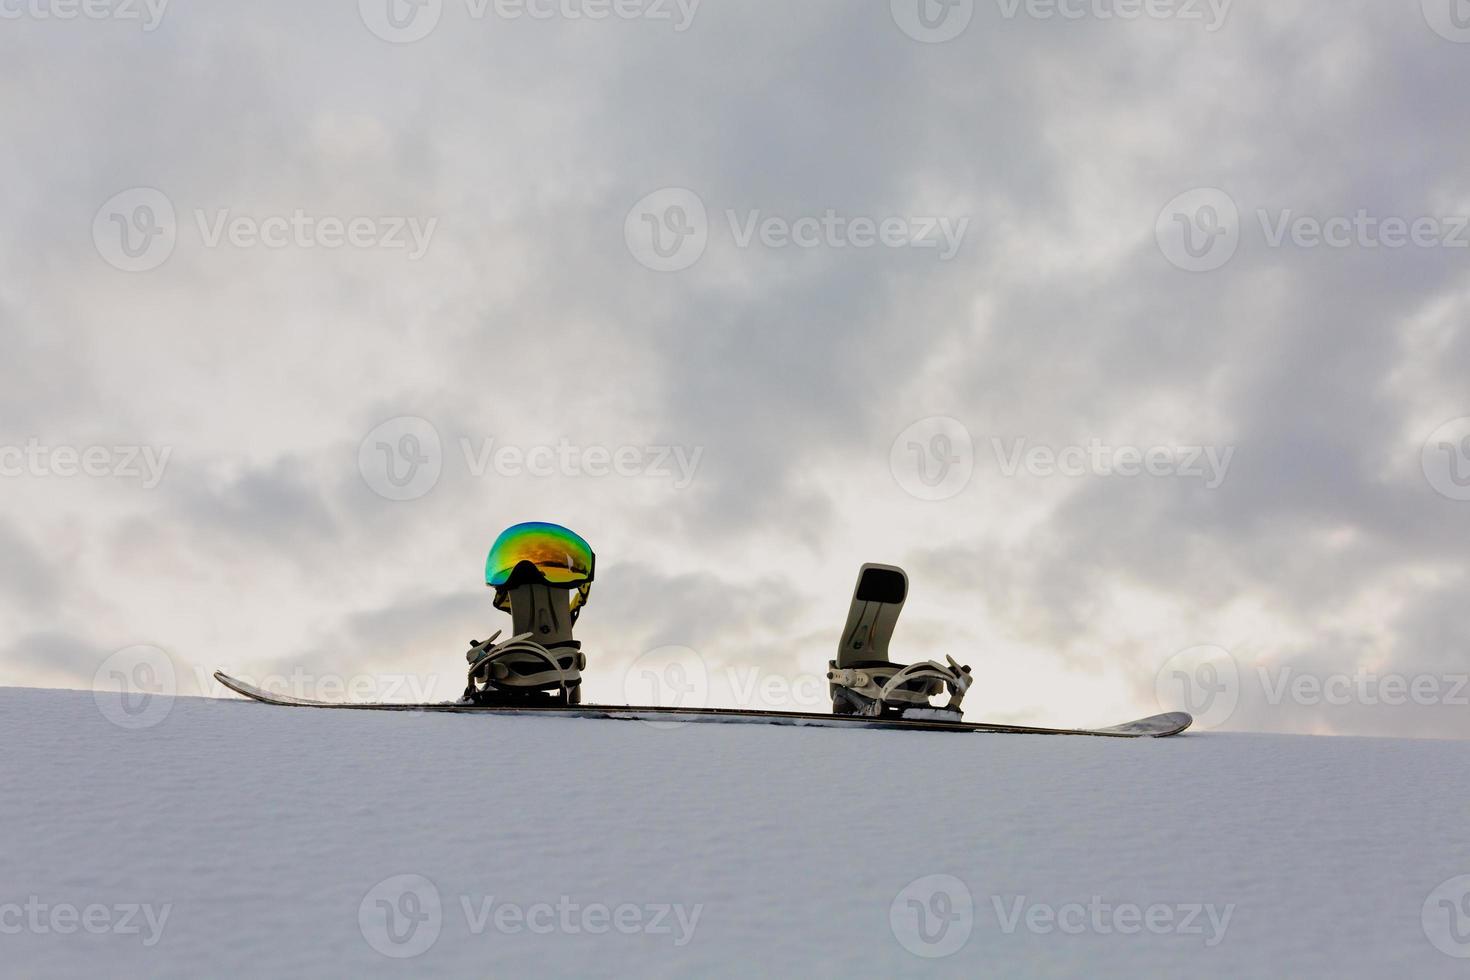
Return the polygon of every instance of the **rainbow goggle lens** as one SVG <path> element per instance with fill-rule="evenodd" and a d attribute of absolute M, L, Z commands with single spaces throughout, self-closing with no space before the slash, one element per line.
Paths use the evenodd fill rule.
<path fill-rule="evenodd" d="M 595 570 L 595 556 L 589 544 L 577 534 L 564 527 L 550 523 L 532 522 L 514 526 L 501 533 L 492 546 L 486 562 L 486 584 L 500 589 L 509 583 L 516 568 L 524 562 L 529 562 L 547 585 L 570 588 L 592 583 Z"/>

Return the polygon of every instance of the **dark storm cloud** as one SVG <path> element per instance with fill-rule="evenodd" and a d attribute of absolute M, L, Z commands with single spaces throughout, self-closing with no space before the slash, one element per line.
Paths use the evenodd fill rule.
<path fill-rule="evenodd" d="M 215 488 L 195 483 L 184 488 L 175 513 L 186 518 L 201 532 L 219 534 L 285 551 L 297 549 L 323 539 L 332 540 L 338 536 L 338 528 L 321 490 L 311 482 L 308 465 L 303 460 L 284 458 L 267 467 L 250 469 Z"/>

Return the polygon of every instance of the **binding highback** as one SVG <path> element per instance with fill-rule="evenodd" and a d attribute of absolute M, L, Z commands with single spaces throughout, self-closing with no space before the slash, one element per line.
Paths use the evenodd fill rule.
<path fill-rule="evenodd" d="M 846 668 L 860 663 L 889 660 L 888 646 L 907 596 L 908 580 L 902 569 L 895 566 L 871 563 L 862 565 L 855 587 L 846 624 L 843 630 L 836 661 L 837 666 Z"/>
<path fill-rule="evenodd" d="M 529 634 L 538 643 L 549 648 L 573 641 L 574 618 L 571 609 L 570 591 L 537 584 L 523 584 L 507 590 L 512 623 L 512 635 Z"/>

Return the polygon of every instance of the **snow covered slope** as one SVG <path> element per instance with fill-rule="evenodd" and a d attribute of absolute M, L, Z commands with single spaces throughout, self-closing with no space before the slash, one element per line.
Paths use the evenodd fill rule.
<path fill-rule="evenodd" d="M 858 732 L 738 726 L 653 727 L 640 722 L 323 712 L 220 700 L 178 699 L 151 728 L 120 728 L 114 696 L 0 688 L 0 972 L 7 976 L 411 975 L 894 976 L 1465 976 L 1470 950 L 1470 811 L 1465 745 L 1460 743 L 1202 734 L 1161 741 Z"/>

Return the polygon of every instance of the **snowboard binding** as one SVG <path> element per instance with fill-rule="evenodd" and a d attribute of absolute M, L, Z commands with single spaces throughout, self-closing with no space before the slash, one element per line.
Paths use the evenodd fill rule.
<path fill-rule="evenodd" d="M 830 662 L 827 676 L 835 714 L 932 720 L 957 721 L 962 717 L 961 701 L 972 682 L 970 666 L 961 666 L 953 657 L 946 657 L 947 665 L 932 660 L 903 666 L 888 660 L 888 645 L 907 596 L 907 575 L 897 566 L 864 564 L 860 571 L 836 660 Z M 950 699 L 941 707 L 931 705 L 930 699 L 947 693 Z"/>
<path fill-rule="evenodd" d="M 595 571 L 595 556 L 586 542 L 574 533 L 555 524 L 520 524 L 502 533 L 491 548 L 486 567 L 486 583 L 495 590 L 495 607 L 512 616 L 512 637 L 499 643 L 500 630 L 485 641 L 471 641 L 467 685 L 462 701 L 469 704 L 495 706 L 575 705 L 581 703 L 581 673 L 587 664 L 579 642 L 573 638 L 573 627 L 589 595 Z"/>

